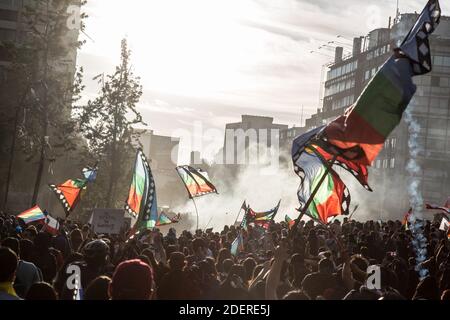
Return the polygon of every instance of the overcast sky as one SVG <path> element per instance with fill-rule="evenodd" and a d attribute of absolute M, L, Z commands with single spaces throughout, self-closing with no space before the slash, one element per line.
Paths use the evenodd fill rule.
<path fill-rule="evenodd" d="M 90 0 L 85 9 L 90 16 L 86 21 L 87 44 L 82 48 L 78 56 L 78 64 L 84 67 L 86 84 L 85 99 L 95 97 L 98 89 L 95 82 L 89 80 L 96 74 L 112 72 L 119 59 L 121 38 L 127 37 L 132 51 L 132 63 L 135 74 L 141 76 L 144 93 L 140 105 L 140 110 L 151 129 L 160 134 L 173 135 L 179 127 L 190 131 L 195 120 L 202 121 L 204 128 L 213 127 L 223 129 L 226 123 L 239 121 L 241 114 L 273 116 L 276 122 L 299 126 L 301 106 L 304 105 L 305 118 L 319 107 L 319 92 L 322 66 L 332 60 L 333 50 L 328 47 L 318 50 L 321 45 L 335 40 L 350 45 L 352 37 L 367 34 L 371 29 L 388 26 L 388 16 L 395 16 L 396 0 L 342 0 L 338 1 L 308 0 Z M 400 0 L 400 12 L 421 11 L 426 0 L 408 1 Z M 441 4 L 445 15 L 448 4 Z"/>

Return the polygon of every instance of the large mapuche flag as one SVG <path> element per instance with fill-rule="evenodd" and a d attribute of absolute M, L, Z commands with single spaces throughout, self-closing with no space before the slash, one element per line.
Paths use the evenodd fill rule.
<path fill-rule="evenodd" d="M 205 195 L 213 193 L 218 193 L 216 187 L 211 183 L 209 179 L 208 174 L 200 169 L 195 169 L 189 166 L 180 166 L 176 168 L 176 169 L 180 177 L 184 183 L 189 195 L 191 199 Z"/>
<path fill-rule="evenodd" d="M 416 91 L 416 87 L 413 83 L 412 77 L 430 72 L 432 68 L 431 61 L 431 55 L 428 37 L 435 29 L 439 22 L 441 12 L 438 0 L 430 0 L 427 4 L 414 25 L 400 46 L 381 68 L 367 86 L 355 104 L 348 109 L 343 116 L 338 118 L 326 126 L 317 128 L 304 135 L 300 142 L 294 143 L 293 150 L 294 167 L 303 180 L 298 193 L 300 202 L 304 203 L 314 188 L 315 183 L 321 176 L 320 172 L 325 170 L 323 165 L 339 165 L 351 173 L 366 189 L 371 190 L 368 184 L 368 172 L 367 167 L 371 165 L 381 150 L 388 136 L 399 123 L 405 110 Z M 327 178 L 318 193 L 319 200 L 309 208 L 311 214 L 320 216 L 321 206 L 324 214 L 323 218 L 336 214 L 337 204 L 345 199 L 347 190 L 337 174 L 331 169 Z M 334 203 L 330 208 L 328 205 L 330 197 L 335 198 Z M 347 204 L 347 208 L 343 207 L 345 213 L 349 209 Z M 327 206 L 319 205 L 325 203 Z"/>
<path fill-rule="evenodd" d="M 424 9 L 413 27 L 400 46 L 376 74 L 365 89 L 355 104 L 346 111 L 344 115 L 340 117 L 325 127 L 319 136 L 317 144 L 325 150 L 324 154 L 328 153 L 339 156 L 338 162 L 348 169 L 351 173 L 359 178 L 360 182 L 367 182 L 367 171 L 366 167 L 371 165 L 383 147 L 386 139 L 399 123 L 405 110 L 417 90 L 412 80 L 412 76 L 425 74 L 431 71 L 431 54 L 428 40 L 428 36 L 434 31 L 440 19 L 440 8 L 438 0 L 430 0 Z"/>
<path fill-rule="evenodd" d="M 137 220 L 133 228 L 134 231 L 139 231 L 145 229 L 150 229 L 154 228 L 158 219 L 155 181 L 154 180 L 149 164 L 142 150 L 138 150 L 136 158 L 135 166 L 129 193 L 126 203 L 125 208 Z"/>
<path fill-rule="evenodd" d="M 82 194 L 86 190 L 88 183 L 95 181 L 97 174 L 97 168 L 88 168 L 83 168 L 83 178 L 79 179 L 70 179 L 62 184 L 58 185 L 50 184 L 49 186 L 51 190 L 55 193 L 62 205 L 64 209 L 67 217 L 73 211 L 81 198 Z"/>

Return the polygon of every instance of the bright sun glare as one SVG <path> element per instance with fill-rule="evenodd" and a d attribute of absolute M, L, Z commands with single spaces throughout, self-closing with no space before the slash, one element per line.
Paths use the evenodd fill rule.
<path fill-rule="evenodd" d="M 103 0 L 95 3 L 95 15 L 90 17 L 101 23 L 89 23 L 87 32 L 96 42 L 89 42 L 84 50 L 90 53 L 108 57 L 114 64 L 118 59 L 120 38 L 126 36 L 133 51 L 132 61 L 146 89 L 183 95 L 213 95 L 223 90 L 252 85 L 239 76 L 240 70 L 258 62 L 258 53 L 263 50 L 264 41 L 258 33 L 239 24 L 239 19 L 257 14 L 257 9 L 251 2 L 231 0 L 227 1 L 207 0 L 152 0 L 148 1 L 136 0 Z"/>

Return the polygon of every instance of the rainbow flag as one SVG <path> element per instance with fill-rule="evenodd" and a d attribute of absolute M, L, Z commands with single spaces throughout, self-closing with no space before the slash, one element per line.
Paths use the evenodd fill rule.
<path fill-rule="evenodd" d="M 17 216 L 18 219 L 22 219 L 25 223 L 25 224 L 29 224 L 34 222 L 38 222 L 45 221 L 46 217 L 42 210 L 38 207 L 40 206 L 35 206 L 35 207 L 23 212 Z"/>
<path fill-rule="evenodd" d="M 209 180 L 208 174 L 200 169 L 195 169 L 189 166 L 180 166 L 176 168 L 176 169 L 180 177 L 184 183 L 189 195 L 191 199 L 205 195 L 213 193 L 218 193 L 216 188 Z"/>

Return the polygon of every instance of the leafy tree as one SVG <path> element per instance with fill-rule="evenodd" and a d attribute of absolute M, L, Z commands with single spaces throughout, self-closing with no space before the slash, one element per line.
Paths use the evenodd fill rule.
<path fill-rule="evenodd" d="M 6 71 L 7 77 L 0 85 L 2 93 L 1 98 L 6 104 L 2 108 L 5 124 L 2 130 L 11 141 L 2 151 L 9 154 L 7 188 L 12 172 L 20 177 L 22 188 L 34 183 L 32 205 L 36 204 L 41 185 L 48 182 L 43 178 L 46 173 L 44 169 L 47 163 L 51 169 L 54 163 L 69 151 L 74 150 L 79 142 L 76 137 L 75 122 L 71 119 L 72 105 L 79 97 L 82 87 L 82 69 L 74 75 L 76 50 L 84 43 L 78 40 L 79 31 L 83 31 L 85 14 L 81 14 L 79 27 L 71 28 L 69 22 L 71 18 L 68 8 L 75 4 L 83 6 L 86 2 L 75 0 L 35 0 L 26 2 L 21 18 L 22 29 L 16 41 L 7 45 L 7 50 L 11 63 Z M 26 174 L 27 184 L 23 183 L 24 176 L 12 168 L 15 164 L 21 167 L 21 172 Z"/>
<path fill-rule="evenodd" d="M 102 86 L 98 97 L 92 101 L 88 101 L 87 105 L 78 108 L 78 114 L 79 130 L 88 141 L 87 152 L 99 163 L 99 173 L 94 190 L 90 193 L 92 205 L 104 205 L 108 207 L 114 206 L 119 194 L 124 200 L 130 179 L 126 178 L 135 154 L 135 148 L 133 143 L 137 140 L 138 132 L 133 129 L 133 125 L 143 124 L 142 117 L 136 108 L 142 94 L 142 88 L 139 77 L 134 76 L 130 64 L 130 52 L 125 38 L 121 43 L 121 57 L 120 64 L 115 68 L 115 72 L 105 78 L 103 74 L 95 77 Z"/>

